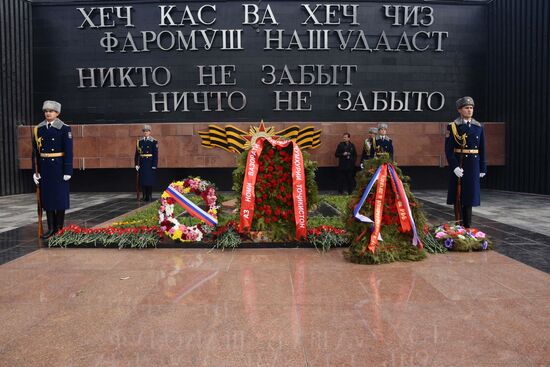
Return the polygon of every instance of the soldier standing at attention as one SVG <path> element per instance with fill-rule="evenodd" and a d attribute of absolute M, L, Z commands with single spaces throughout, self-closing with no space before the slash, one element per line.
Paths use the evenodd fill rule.
<path fill-rule="evenodd" d="M 378 129 L 374 127 L 371 128 L 369 128 L 369 136 L 366 140 L 365 138 L 361 159 L 361 169 L 363 169 L 363 161 L 374 158 L 375 153 L 377 145 L 376 141 L 377 137 Z"/>
<path fill-rule="evenodd" d="M 339 162 L 338 166 L 337 187 L 339 194 L 342 194 L 344 189 L 345 184 L 348 194 L 352 193 L 355 187 L 355 162 L 357 157 L 357 153 L 354 145 L 350 140 L 350 133 L 343 133 L 343 141 L 338 144 L 335 154 Z"/>
<path fill-rule="evenodd" d="M 392 140 L 386 135 L 387 131 L 388 125 L 384 123 L 380 123 L 378 129 L 378 136 L 376 140 L 377 147 L 376 148 L 376 154 L 380 156 L 380 153 L 388 153 L 391 160 L 393 161 L 393 154 L 394 152 Z"/>
<path fill-rule="evenodd" d="M 463 97 L 455 102 L 460 116 L 448 125 L 446 133 L 445 152 L 451 173 L 447 200 L 447 204 L 456 204 L 458 191 L 460 194 L 459 201 L 460 207 L 455 211 L 456 220 L 466 228 L 471 227 L 472 207 L 480 205 L 480 178 L 484 177 L 487 171 L 485 156 L 485 146 L 483 126 L 473 118 L 474 100 L 470 97 Z M 461 214 L 461 221 L 457 214 Z"/>
<path fill-rule="evenodd" d="M 70 208 L 69 181 L 73 172 L 73 141 L 70 127 L 58 118 L 61 110 L 61 104 L 54 101 L 44 101 L 42 109 L 46 119 L 36 126 L 33 131 L 32 167 L 34 172 L 33 177 L 35 184 L 41 186 L 40 199 L 47 216 L 48 231 L 41 237 L 45 239 L 50 237 L 64 226 L 65 210 Z M 35 165 L 35 156 L 38 163 L 38 172 Z"/>
<path fill-rule="evenodd" d="M 144 125 L 142 130 L 144 136 L 136 141 L 135 163 L 135 167 L 139 174 L 139 179 L 142 190 L 142 197 L 144 201 L 152 201 L 152 188 L 155 182 L 155 173 L 158 161 L 158 141 L 151 137 L 151 125 Z"/>

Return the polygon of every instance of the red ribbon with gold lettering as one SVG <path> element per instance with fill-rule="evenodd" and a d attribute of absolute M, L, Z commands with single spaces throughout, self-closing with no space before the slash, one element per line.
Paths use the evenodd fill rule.
<path fill-rule="evenodd" d="M 383 203 L 385 195 L 387 175 L 387 164 L 383 164 L 381 167 L 380 175 L 377 183 L 377 187 L 375 195 L 374 222 L 374 230 L 371 235 L 370 242 L 368 248 L 373 254 L 378 244 L 378 239 L 380 231 L 383 211 Z"/>
<path fill-rule="evenodd" d="M 263 148 L 263 143 L 266 139 L 271 145 L 285 147 L 292 143 L 292 180 L 293 198 L 297 241 L 307 236 L 307 219 L 306 182 L 303 161 L 303 157 L 300 148 L 294 141 L 288 140 L 276 140 L 269 138 L 258 138 L 255 144 L 248 154 L 241 198 L 240 224 L 239 228 L 241 232 L 246 228 L 250 231 L 254 212 L 255 200 L 254 187 L 257 176 L 259 162 L 259 158 Z"/>
<path fill-rule="evenodd" d="M 254 189 L 258 171 L 259 163 L 259 157 L 262 151 L 264 139 L 257 139 L 254 145 L 248 153 L 241 197 L 240 222 L 239 227 L 239 231 L 243 232 L 246 227 L 250 231 L 252 223 L 255 205 L 255 189 Z"/>

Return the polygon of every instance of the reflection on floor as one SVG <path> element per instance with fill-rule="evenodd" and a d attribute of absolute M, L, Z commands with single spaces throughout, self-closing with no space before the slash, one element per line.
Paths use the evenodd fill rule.
<path fill-rule="evenodd" d="M 324 255 L 312 249 L 257 249 L 230 251 L 163 249 L 133 250 L 99 249 L 42 249 L 0 266 L 0 366 L 283 366 L 287 367 L 382 366 L 541 366 L 550 364 L 548 337 L 550 333 L 550 275 L 520 263 L 496 252 L 442 254 L 417 263 L 398 263 L 376 266 L 350 264 L 343 259 L 342 250 L 334 250 Z"/>

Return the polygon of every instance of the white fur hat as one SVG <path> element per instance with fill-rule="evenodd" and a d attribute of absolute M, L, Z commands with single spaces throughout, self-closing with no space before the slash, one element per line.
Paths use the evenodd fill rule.
<path fill-rule="evenodd" d="M 61 104 L 55 101 L 46 100 L 43 104 L 42 110 L 53 110 L 59 113 L 61 112 Z"/>
<path fill-rule="evenodd" d="M 151 126 L 147 124 L 145 124 L 142 129 L 143 132 L 147 131 L 151 131 Z"/>

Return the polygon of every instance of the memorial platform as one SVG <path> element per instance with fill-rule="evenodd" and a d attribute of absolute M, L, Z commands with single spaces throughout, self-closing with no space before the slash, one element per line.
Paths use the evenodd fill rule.
<path fill-rule="evenodd" d="M 0 310 L 0 365 L 11 366 L 365 366 L 538 366 L 550 364 L 549 326 L 550 314 L 550 256 L 548 197 L 493 191 L 482 192 L 483 206 L 474 212 L 474 222 L 494 239 L 497 251 L 429 255 L 425 261 L 371 266 L 353 264 L 344 260 L 341 248 L 322 254 L 313 249 L 238 249 L 234 251 L 212 251 L 205 249 L 50 249 L 37 247 L 32 196 L 2 197 L 0 202 L 7 213 L 1 220 Z M 67 223 L 92 226 L 133 209 L 138 205 L 130 194 L 73 194 L 73 211 L 67 214 Z M 439 222 L 451 220 L 452 207 L 440 205 L 442 192 L 423 191 L 414 193 L 422 200 L 431 221 Z M 17 213 L 26 214 L 26 218 L 15 218 Z"/>

